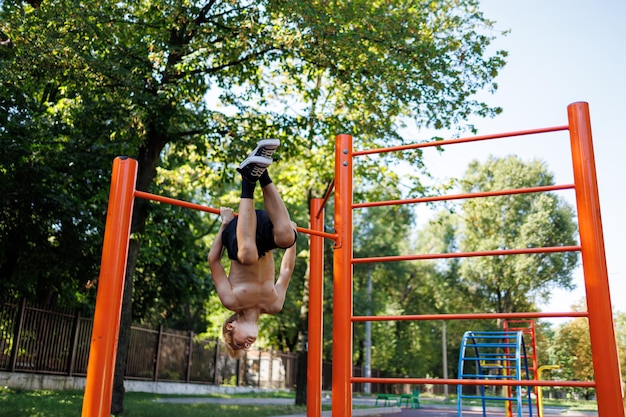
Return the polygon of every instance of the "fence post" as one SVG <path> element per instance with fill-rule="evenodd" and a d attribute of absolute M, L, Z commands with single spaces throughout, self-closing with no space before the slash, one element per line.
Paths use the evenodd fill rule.
<path fill-rule="evenodd" d="M 160 360 L 160 352 L 162 340 L 163 327 L 161 324 L 158 331 L 158 335 L 155 348 L 155 357 L 153 375 L 153 381 L 157 381 L 158 377 L 158 372 Z"/>
<path fill-rule="evenodd" d="M 273 375 L 273 348 L 269 348 L 269 365 L 268 370 L 269 368 L 268 375 L 268 384 L 269 388 L 274 388 Z"/>
<path fill-rule="evenodd" d="M 75 317 L 73 334 L 72 341 L 71 350 L 70 348 L 71 353 L 70 360 L 68 366 L 68 376 L 72 376 L 73 374 L 74 367 L 76 356 L 78 340 L 81 315 L 78 309 L 75 313 Z"/>
<path fill-rule="evenodd" d="M 193 356 L 194 332 L 190 330 L 189 335 L 188 353 L 187 360 L 186 382 L 189 383 L 191 379 L 191 371 Z"/>
<path fill-rule="evenodd" d="M 10 363 L 10 372 L 15 372 L 16 368 L 22 329 L 24 320 L 26 305 L 26 300 L 27 299 L 23 298 L 20 303 L 18 313 L 17 320 L 14 324 L 14 331 L 13 344 L 11 352 Z"/>
<path fill-rule="evenodd" d="M 216 339 L 215 351 L 214 356 L 213 377 L 213 383 L 214 385 L 218 385 L 218 364 L 219 360 L 220 346 L 219 339 Z"/>
<path fill-rule="evenodd" d="M 235 386 L 239 387 L 240 385 L 240 381 L 241 363 L 241 359 L 237 359 L 235 363 L 235 375 L 236 377 L 235 382 Z M 247 357 L 247 353 L 246 355 L 243 357 Z"/>
<path fill-rule="evenodd" d="M 259 354 L 258 359 L 257 379 L 257 387 L 260 388 L 261 388 L 261 368 L 262 354 L 262 350 L 260 349 L 258 350 Z"/>

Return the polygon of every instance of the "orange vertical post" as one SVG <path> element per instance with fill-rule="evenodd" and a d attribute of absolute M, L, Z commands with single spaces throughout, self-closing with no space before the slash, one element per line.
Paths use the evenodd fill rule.
<path fill-rule="evenodd" d="M 323 333 L 323 237 L 315 235 L 310 235 L 310 268 L 309 291 L 308 336 L 307 381 L 307 417 L 321 417 L 322 407 L 322 357 Z M 323 199 L 319 198 L 313 198 L 310 203 L 311 230 L 324 231 Z"/>
<path fill-rule="evenodd" d="M 352 415 L 352 387 L 351 383 L 352 371 L 352 261 L 353 254 L 352 243 L 352 136 L 345 134 L 336 136 L 335 165 L 335 227 L 338 235 L 334 253 L 333 335 L 332 402 L 332 417 L 344 417 Z"/>
<path fill-rule="evenodd" d="M 610 296 L 598 191 L 588 103 L 579 102 L 568 105 L 568 115 L 574 174 L 582 257 L 588 313 L 598 412 L 600 417 L 624 417 L 623 395 Z"/>
<path fill-rule="evenodd" d="M 131 223 L 137 168 L 137 160 L 119 157 L 114 160 L 104 237 L 103 248 L 91 342 L 82 412 L 82 417 L 110 417 L 113 380 L 120 322 L 120 318 Z"/>

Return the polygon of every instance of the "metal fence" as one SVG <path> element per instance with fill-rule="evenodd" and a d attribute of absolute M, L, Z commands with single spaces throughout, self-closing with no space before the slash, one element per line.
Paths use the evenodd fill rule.
<path fill-rule="evenodd" d="M 194 333 L 160 328 L 155 330 L 132 326 L 125 378 L 129 379 L 202 383 L 219 385 L 223 384 L 269 388 L 291 388 L 295 386 L 296 355 L 272 350 L 250 350 L 244 359 L 238 361 L 231 359 L 216 340 L 198 339 Z M 93 318 L 82 317 L 79 313 L 62 309 L 48 310 L 24 301 L 18 302 L 9 300 L 0 303 L 0 370 L 12 372 L 24 372 L 73 376 L 86 376 Z"/>
<path fill-rule="evenodd" d="M 278 389 L 294 389 L 296 384 L 297 355 L 269 349 L 260 350 L 250 349 L 241 361 L 230 358 L 217 339 L 198 339 L 193 332 L 164 329 L 149 329 L 133 326 L 131 331 L 125 379 L 244 386 Z M 91 317 L 84 317 L 78 312 L 65 309 L 47 309 L 21 301 L 7 300 L 0 303 L 0 370 L 4 371 L 73 376 L 86 376 L 93 321 Z M 371 384 L 371 393 L 406 391 L 406 387 L 399 384 Z M 322 375 L 322 388 L 330 391 L 332 384 L 332 365 L 324 361 Z M 355 376 L 363 376 L 363 368 L 354 367 L 353 372 Z M 373 377 L 388 376 L 375 369 L 371 371 Z M 364 392 L 363 384 L 355 384 L 354 392 Z"/>

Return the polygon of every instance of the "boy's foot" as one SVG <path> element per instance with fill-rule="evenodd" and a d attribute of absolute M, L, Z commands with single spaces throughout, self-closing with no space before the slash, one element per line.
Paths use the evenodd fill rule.
<path fill-rule="evenodd" d="M 272 163 L 272 159 L 267 157 L 251 155 L 242 162 L 237 170 L 237 171 L 241 173 L 242 177 L 246 180 L 253 183 L 257 181 L 263 174 L 266 170 L 268 166 Z"/>
<path fill-rule="evenodd" d="M 265 139 L 258 142 L 256 147 L 240 165 L 237 171 L 240 172 L 245 179 L 251 182 L 256 182 L 266 169 L 272 162 L 272 156 L 276 148 L 280 145 L 280 141 L 277 139 Z"/>
<path fill-rule="evenodd" d="M 258 142 L 256 147 L 249 155 L 249 157 L 254 156 L 260 156 L 272 159 L 271 158 L 276 148 L 280 145 L 280 141 L 277 139 L 265 139 Z"/>

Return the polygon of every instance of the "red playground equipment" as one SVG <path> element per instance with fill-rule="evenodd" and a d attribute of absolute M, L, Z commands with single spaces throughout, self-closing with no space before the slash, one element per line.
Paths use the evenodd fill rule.
<path fill-rule="evenodd" d="M 311 281 L 310 296 L 307 404 L 307 417 L 321 417 L 322 287 L 322 238 L 335 240 L 334 251 L 332 417 L 347 417 L 352 415 L 352 383 L 520 386 L 531 387 L 551 386 L 595 388 L 599 417 L 624 417 L 623 395 L 609 289 L 588 104 L 579 101 L 568 106 L 568 124 L 561 126 L 376 149 L 355 151 L 352 146 L 352 136 L 343 134 L 336 137 L 334 189 L 335 193 L 334 234 L 323 232 L 323 209 L 332 191 L 332 186 L 323 199 L 313 199 L 311 203 L 311 229 L 297 229 L 311 236 Z M 595 381 L 548 381 L 533 379 L 520 381 L 510 380 L 406 378 L 377 378 L 355 377 L 352 373 L 352 331 L 354 322 L 412 320 L 472 320 L 481 319 L 524 320 L 551 317 L 587 317 L 589 324 Z M 545 313 L 541 312 L 384 316 L 354 316 L 352 302 L 352 270 L 354 264 L 484 256 L 497 256 L 568 251 L 581 251 L 588 312 Z M 515 248 L 478 252 L 384 256 L 372 258 L 353 258 L 352 211 L 359 208 L 553 191 L 571 189 L 575 191 L 581 245 L 531 248 Z M 559 185 L 400 200 L 353 203 L 353 158 L 366 155 L 538 134 L 569 130 L 574 177 L 574 183 Z M 93 331 L 82 414 L 83 417 L 109 417 L 120 314 L 134 198 L 142 198 L 218 214 L 219 210 L 135 190 L 137 162 L 131 159 L 116 158 L 114 162 Z"/>

